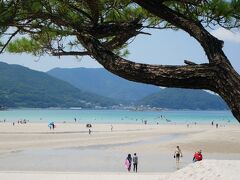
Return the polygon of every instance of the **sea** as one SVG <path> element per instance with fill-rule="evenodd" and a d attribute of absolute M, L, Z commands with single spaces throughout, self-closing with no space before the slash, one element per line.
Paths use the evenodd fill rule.
<path fill-rule="evenodd" d="M 94 110 L 72 109 L 8 109 L 0 112 L 0 122 L 14 122 L 24 120 L 35 123 L 44 122 L 54 122 L 58 123 L 63 122 L 72 123 L 70 122 L 89 123 L 96 123 L 103 124 L 107 123 L 114 124 L 137 124 L 141 123 L 154 124 L 162 124 L 173 123 L 177 124 L 196 123 L 200 123 L 207 124 L 213 121 L 216 123 L 225 123 L 238 124 L 238 122 L 232 115 L 231 111 L 213 111 L 191 110 L 173 110 L 151 111 L 140 111 L 118 110 Z"/>

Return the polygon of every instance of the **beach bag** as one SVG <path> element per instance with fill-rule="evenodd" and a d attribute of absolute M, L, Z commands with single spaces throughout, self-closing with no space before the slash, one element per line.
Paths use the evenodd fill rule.
<path fill-rule="evenodd" d="M 130 164 L 128 159 L 126 159 L 124 163 L 125 168 L 128 169 Z"/>

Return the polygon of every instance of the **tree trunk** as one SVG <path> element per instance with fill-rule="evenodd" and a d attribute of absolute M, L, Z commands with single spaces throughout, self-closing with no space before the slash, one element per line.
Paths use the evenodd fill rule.
<path fill-rule="evenodd" d="M 220 95 L 225 101 L 228 105 L 232 112 L 232 113 L 236 119 L 240 122 L 240 77 L 238 73 L 227 63 L 223 64 L 224 63 L 221 63 L 218 68 L 218 69 L 215 80 L 215 89 L 214 91 Z"/>

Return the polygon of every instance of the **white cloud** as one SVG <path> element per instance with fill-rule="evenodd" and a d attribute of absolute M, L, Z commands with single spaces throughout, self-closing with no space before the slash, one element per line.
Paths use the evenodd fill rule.
<path fill-rule="evenodd" d="M 233 32 L 223 28 L 219 28 L 211 32 L 211 34 L 221 40 L 235 43 L 240 43 L 240 32 Z"/>

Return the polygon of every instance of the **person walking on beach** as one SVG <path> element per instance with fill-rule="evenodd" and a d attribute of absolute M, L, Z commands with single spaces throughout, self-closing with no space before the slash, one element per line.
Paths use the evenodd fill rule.
<path fill-rule="evenodd" d="M 197 151 L 194 155 L 193 160 L 193 162 L 201 161 L 203 159 L 202 155 L 202 151 L 201 150 Z"/>
<path fill-rule="evenodd" d="M 174 154 L 174 158 L 176 158 L 176 164 L 179 164 L 180 158 L 181 157 L 183 157 L 181 150 L 179 146 L 177 146 L 175 151 Z"/>
<path fill-rule="evenodd" d="M 136 153 L 134 153 L 133 160 L 133 171 L 137 173 L 138 159 L 138 155 L 137 157 Z"/>
<path fill-rule="evenodd" d="M 132 159 L 131 154 L 128 154 L 127 158 L 125 160 L 125 166 L 127 169 L 129 173 L 131 170 Z"/>

